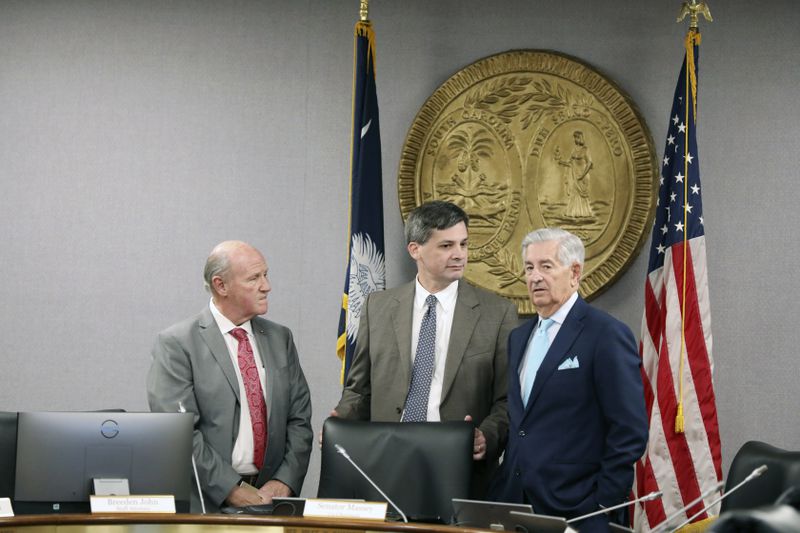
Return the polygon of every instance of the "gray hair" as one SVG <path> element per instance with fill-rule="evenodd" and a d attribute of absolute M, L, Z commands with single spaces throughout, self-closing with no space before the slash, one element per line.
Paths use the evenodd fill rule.
<path fill-rule="evenodd" d="M 526 250 L 529 245 L 538 242 L 557 241 L 559 245 L 558 252 L 558 261 L 564 266 L 570 266 L 577 263 L 583 268 L 585 257 L 585 248 L 580 238 L 569 232 L 560 228 L 540 228 L 529 233 L 524 239 L 522 243 L 522 258 L 524 263 Z"/>
<path fill-rule="evenodd" d="M 405 225 L 405 235 L 407 244 L 413 242 L 424 244 L 429 240 L 434 230 L 442 230 L 450 228 L 462 222 L 468 227 L 469 218 L 465 211 L 453 203 L 442 201 L 430 201 L 419 206 L 410 213 Z"/>

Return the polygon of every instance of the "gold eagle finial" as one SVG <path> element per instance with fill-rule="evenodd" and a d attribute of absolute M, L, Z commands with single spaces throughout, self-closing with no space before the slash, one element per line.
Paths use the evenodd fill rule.
<path fill-rule="evenodd" d="M 368 13 L 369 11 L 369 0 L 360 0 L 360 6 L 359 13 L 361 21 L 367 21 L 369 17 Z"/>
<path fill-rule="evenodd" d="M 676 22 L 680 22 L 688 15 L 690 18 L 690 28 L 697 29 L 699 16 L 701 13 L 708 22 L 714 22 L 708 6 L 704 1 L 698 2 L 695 0 L 691 0 L 683 2 Z"/>

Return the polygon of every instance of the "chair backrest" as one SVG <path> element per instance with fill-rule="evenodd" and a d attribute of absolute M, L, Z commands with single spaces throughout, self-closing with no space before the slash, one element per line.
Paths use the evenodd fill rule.
<path fill-rule="evenodd" d="M 363 499 L 370 501 L 386 501 L 335 448 L 338 443 L 358 466 L 366 473 L 411 520 L 451 522 L 453 512 L 452 498 L 468 498 L 472 465 L 473 425 L 466 422 L 414 423 L 353 421 L 330 417 L 323 425 L 323 442 L 318 497 L 325 498 Z"/>
<path fill-rule="evenodd" d="M 729 491 L 744 479 L 756 468 L 762 465 L 767 465 L 767 470 L 761 476 L 754 479 L 723 500 L 721 506 L 721 511 L 750 509 L 767 505 L 773 505 L 778 497 L 791 486 L 800 486 L 800 452 L 784 450 L 759 441 L 749 441 L 742 446 L 735 456 L 730 468 L 726 482 L 725 491 Z"/>
<path fill-rule="evenodd" d="M 18 414 L 15 412 L 0 412 L 0 497 L 14 498 L 16 458 L 17 432 L 17 422 Z"/>

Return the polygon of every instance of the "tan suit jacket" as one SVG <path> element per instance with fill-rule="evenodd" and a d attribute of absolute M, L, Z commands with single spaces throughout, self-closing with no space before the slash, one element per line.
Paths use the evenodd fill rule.
<path fill-rule="evenodd" d="M 508 301 L 487 291 L 472 286 L 462 280 L 459 285 L 445 368 L 440 413 L 442 421 L 463 420 L 468 414 L 485 435 L 487 443 L 486 459 L 475 463 L 473 482 L 473 497 L 484 497 L 489 477 L 494 470 L 507 441 L 507 357 L 506 346 L 509 333 L 518 323 L 515 307 Z M 412 320 L 415 282 L 400 287 L 370 294 L 361 315 L 355 353 L 342 396 L 336 410 L 343 418 L 379 421 L 399 421 L 410 385 L 412 367 L 411 346 Z"/>

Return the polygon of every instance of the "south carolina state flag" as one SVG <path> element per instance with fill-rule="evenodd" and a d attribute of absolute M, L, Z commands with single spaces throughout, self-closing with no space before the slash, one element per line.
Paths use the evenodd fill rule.
<path fill-rule="evenodd" d="M 341 378 L 343 384 L 352 361 L 361 310 L 369 293 L 385 289 L 385 271 L 382 188 L 381 151 L 378 106 L 375 79 L 375 36 L 369 21 L 359 21 L 355 27 L 353 99 L 352 160 L 351 166 L 350 219 L 348 246 L 348 260 L 338 329 L 337 354 L 342 363 Z"/>

